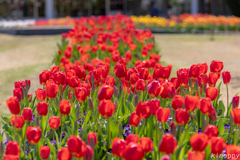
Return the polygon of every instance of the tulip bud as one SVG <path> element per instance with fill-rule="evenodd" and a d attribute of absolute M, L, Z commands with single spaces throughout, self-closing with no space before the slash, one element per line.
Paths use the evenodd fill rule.
<path fill-rule="evenodd" d="M 214 107 L 212 107 L 212 110 L 209 116 L 210 121 L 211 121 L 215 122 L 217 119 L 216 113 Z"/>
<path fill-rule="evenodd" d="M 91 74 L 91 82 L 93 86 L 94 84 L 94 76 L 95 75 Z"/>
<path fill-rule="evenodd" d="M 232 100 L 232 106 L 233 110 L 234 108 L 239 106 L 239 96 L 237 95 L 235 95 Z"/>
<path fill-rule="evenodd" d="M 92 99 L 89 97 L 88 96 L 89 109 L 89 110 L 93 110 L 94 108 Z"/>
<path fill-rule="evenodd" d="M 114 102 L 115 105 L 118 106 L 118 100 L 117 98 Z"/>
<path fill-rule="evenodd" d="M 170 129 L 170 133 L 174 136 L 176 136 L 176 132 L 177 134 L 176 130 L 176 126 L 175 122 L 172 122 L 170 125 L 171 131 Z"/>
<path fill-rule="evenodd" d="M 121 121 L 119 124 L 119 135 L 123 135 L 123 127 Z"/>
<path fill-rule="evenodd" d="M 95 148 L 95 144 L 96 145 L 93 138 L 92 137 L 90 141 L 90 145 L 94 151 Z"/>
<path fill-rule="evenodd" d="M 188 82 L 190 87 L 194 86 L 193 85 L 192 79 L 190 78 L 189 77 Z"/>
<path fill-rule="evenodd" d="M 0 147 L 0 157 L 3 156 L 4 150 L 3 142 L 1 140 Z"/>
<path fill-rule="evenodd" d="M 36 122 L 36 126 L 39 126 L 39 115 L 37 115 Z"/>
<path fill-rule="evenodd" d="M 196 122 L 196 117 L 194 113 L 192 111 L 190 114 L 190 117 L 192 121 L 195 120 Z"/>
<path fill-rule="evenodd" d="M 196 79 L 195 82 L 194 86 L 195 90 L 198 90 L 199 87 L 198 82 Z"/>
<path fill-rule="evenodd" d="M 23 88 L 24 92 L 24 97 L 27 98 L 28 98 L 28 92 L 26 88 Z"/>
<path fill-rule="evenodd" d="M 133 92 L 131 90 L 128 98 L 129 101 L 131 101 L 133 96 Z"/>
<path fill-rule="evenodd" d="M 137 106 L 139 99 L 137 94 L 136 93 L 134 100 L 134 106 Z"/>
<path fill-rule="evenodd" d="M 30 87 L 27 80 L 25 80 L 26 90 L 29 91 Z"/>
<path fill-rule="evenodd" d="M 114 87 L 114 96 L 117 97 L 118 95 L 118 89 L 115 85 Z"/>

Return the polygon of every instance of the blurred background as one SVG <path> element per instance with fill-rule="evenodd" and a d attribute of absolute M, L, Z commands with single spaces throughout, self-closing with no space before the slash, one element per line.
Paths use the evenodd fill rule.
<path fill-rule="evenodd" d="M 168 15 L 170 10 L 176 15 L 184 13 L 189 13 L 193 14 L 200 13 L 204 13 L 216 15 L 231 15 L 240 16 L 240 0 L 153 0 L 155 1 L 149 0 L 0 0 L 0 19 L 24 19 L 33 18 L 37 19 L 44 18 L 48 19 L 53 18 L 57 18 L 69 16 L 74 17 L 97 15 L 102 15 L 115 14 L 119 12 L 126 15 L 149 15 L 154 5 L 158 10 L 158 15 L 165 17 Z"/>

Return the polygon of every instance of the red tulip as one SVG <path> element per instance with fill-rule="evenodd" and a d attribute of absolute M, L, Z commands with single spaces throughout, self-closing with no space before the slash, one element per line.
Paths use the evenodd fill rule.
<path fill-rule="evenodd" d="M 240 108 L 237 107 L 235 108 L 232 110 L 231 109 L 231 114 L 234 119 L 234 123 L 238 126 L 240 126 Z"/>
<path fill-rule="evenodd" d="M 142 57 L 146 57 L 148 54 L 148 50 L 142 50 Z"/>
<path fill-rule="evenodd" d="M 118 157 L 122 157 L 124 153 L 126 146 L 126 142 L 124 140 L 117 137 L 118 138 L 115 138 L 112 142 L 112 148 L 111 152 L 114 156 Z"/>
<path fill-rule="evenodd" d="M 212 101 L 216 99 L 218 95 L 218 89 L 216 87 L 212 87 L 210 86 L 206 88 L 206 97 L 209 97 Z"/>
<path fill-rule="evenodd" d="M 108 100 L 102 100 L 99 105 L 98 108 L 99 113 L 103 116 L 103 117 L 108 118 L 112 116 L 114 112 L 116 107 L 114 103 L 112 101 Z"/>
<path fill-rule="evenodd" d="M 137 115 L 135 111 L 133 112 L 132 113 L 129 119 L 129 125 L 133 127 L 137 127 L 139 124 L 141 120 L 139 116 Z"/>
<path fill-rule="evenodd" d="M 129 143 L 125 149 L 125 151 L 123 155 L 123 158 L 126 160 L 140 160 L 144 158 L 144 153 L 143 149 L 140 144 L 135 143 L 131 142 L 133 143 Z"/>
<path fill-rule="evenodd" d="M 92 52 L 95 53 L 97 52 L 98 48 L 98 46 L 92 46 L 91 49 Z"/>
<path fill-rule="evenodd" d="M 125 77 L 126 75 L 126 65 L 119 63 L 115 65 L 114 69 L 114 73 L 116 76 L 117 77 L 120 79 Z"/>
<path fill-rule="evenodd" d="M 176 120 L 176 121 L 179 125 L 183 125 L 187 123 L 189 119 L 189 117 L 190 117 L 188 112 L 184 109 L 180 109 L 182 108 L 176 110 L 176 116 L 175 114 Z"/>
<path fill-rule="evenodd" d="M 150 107 L 148 103 L 146 102 L 144 102 L 140 101 L 137 105 L 135 109 L 136 110 L 136 114 L 142 119 L 147 119 L 149 117 L 150 113 Z"/>
<path fill-rule="evenodd" d="M 80 137 L 71 135 L 68 139 L 67 142 L 68 147 L 68 151 L 74 155 L 76 155 L 79 151 L 80 149 L 81 151 L 81 147 L 82 149 L 84 144 L 81 138 Z"/>
<path fill-rule="evenodd" d="M 215 122 L 217 119 L 216 112 L 214 107 L 212 107 L 211 112 L 209 116 L 210 121 L 211 121 Z"/>
<path fill-rule="evenodd" d="M 22 114 L 24 118 L 24 121 L 28 122 L 32 120 L 32 115 L 33 117 L 32 110 L 31 108 L 24 108 Z"/>
<path fill-rule="evenodd" d="M 193 79 L 196 79 L 199 75 L 200 74 L 199 71 L 199 66 L 197 65 L 192 65 L 190 68 L 189 73 L 189 77 Z"/>
<path fill-rule="evenodd" d="M 58 152 L 57 156 L 57 160 L 71 160 L 72 158 L 72 156 L 67 147 L 63 147 L 65 148 L 61 148 Z"/>
<path fill-rule="evenodd" d="M 205 158 L 205 154 L 206 153 L 202 152 L 189 151 L 187 152 L 188 156 L 187 160 L 204 160 Z"/>
<path fill-rule="evenodd" d="M 207 97 L 208 98 L 202 98 L 200 101 L 200 106 L 198 107 L 201 112 L 206 115 L 210 115 L 212 110 L 212 106 L 211 99 Z"/>
<path fill-rule="evenodd" d="M 4 155 L 3 160 L 20 160 L 18 156 L 14 155 Z"/>
<path fill-rule="evenodd" d="M 158 97 L 158 96 L 162 89 L 160 86 L 160 83 L 158 81 L 155 81 L 151 82 L 148 86 L 148 94 L 153 97 Z"/>
<path fill-rule="evenodd" d="M 185 98 L 180 95 L 176 95 L 176 97 L 175 95 L 172 101 L 172 108 L 175 110 L 179 109 L 177 108 L 182 108 L 182 107 L 185 103 Z"/>
<path fill-rule="evenodd" d="M 174 85 L 175 89 L 178 89 L 179 87 L 179 82 L 177 77 L 172 77 L 170 80 L 170 82 Z"/>
<path fill-rule="evenodd" d="M 64 85 L 66 82 L 65 73 L 61 71 L 59 71 L 55 73 L 54 76 L 54 80 L 56 84 L 60 85 Z"/>
<path fill-rule="evenodd" d="M 202 152 L 204 150 L 208 143 L 208 136 L 206 134 L 202 133 L 196 133 L 190 137 L 190 143 L 194 151 L 198 152 Z"/>
<path fill-rule="evenodd" d="M 211 153 L 214 155 L 220 155 L 225 147 L 227 146 L 223 138 L 221 137 L 211 137 L 209 141 L 209 144 L 211 148 Z"/>
<path fill-rule="evenodd" d="M 75 66 L 75 69 L 76 75 L 80 80 L 84 80 L 86 76 L 86 72 L 83 66 Z"/>
<path fill-rule="evenodd" d="M 23 88 L 21 87 L 19 88 L 15 88 L 13 91 L 13 96 L 17 97 L 19 102 L 23 99 Z"/>
<path fill-rule="evenodd" d="M 46 84 L 46 93 L 48 98 L 55 98 L 59 90 L 57 84 L 56 84 L 52 82 L 49 82 L 49 80 Z"/>
<path fill-rule="evenodd" d="M 39 151 L 40 155 L 40 156 L 43 160 L 47 160 L 50 154 L 50 148 L 47 146 L 41 146 Z"/>
<path fill-rule="evenodd" d="M 161 87 L 162 87 L 162 91 L 160 92 L 160 96 L 165 99 L 172 98 L 174 95 L 175 97 L 176 91 L 172 83 L 170 82 L 166 82 L 168 83 L 163 83 Z"/>
<path fill-rule="evenodd" d="M 160 69 L 154 69 L 153 76 L 154 79 L 156 79 L 160 78 Z"/>
<path fill-rule="evenodd" d="M 109 100 L 111 99 L 114 92 L 114 91 L 113 87 L 111 87 L 106 85 L 104 86 L 103 86 L 99 89 L 98 94 L 98 100 L 100 101 L 104 99 Z"/>
<path fill-rule="evenodd" d="M 162 139 L 159 146 L 159 151 L 164 154 L 172 154 L 177 148 L 177 142 L 176 138 L 172 135 L 167 133 L 167 134 L 164 135 L 163 134 Z"/>
<path fill-rule="evenodd" d="M 189 77 L 189 73 L 187 72 L 180 72 L 178 76 L 178 82 L 180 86 L 186 86 L 188 83 Z"/>
<path fill-rule="evenodd" d="M 234 144 L 229 144 L 228 146 L 227 144 L 226 151 L 226 155 L 230 155 L 228 158 L 228 156 L 226 157 L 230 160 L 238 160 L 235 158 L 239 157 L 240 153 L 240 146 L 232 145 Z"/>
<path fill-rule="evenodd" d="M 142 147 L 145 154 L 151 151 L 152 151 L 153 147 L 153 143 L 151 139 L 146 137 L 142 137 L 140 140 L 140 143 Z"/>
<path fill-rule="evenodd" d="M 15 97 L 10 97 L 7 101 L 6 99 L 6 103 L 10 111 L 13 115 L 17 115 L 20 114 L 20 107 L 19 100 Z"/>
<path fill-rule="evenodd" d="M 220 74 L 215 73 L 211 72 L 209 74 L 208 82 L 210 86 L 215 86 L 216 83 L 220 77 Z"/>
<path fill-rule="evenodd" d="M 82 144 L 80 150 L 77 151 L 77 154 L 74 154 L 74 157 L 78 159 L 81 159 L 85 157 L 86 155 L 87 157 L 86 152 L 88 155 L 88 151 L 86 143 L 83 141 L 82 140 Z"/>
<path fill-rule="evenodd" d="M 146 86 L 145 81 L 143 79 L 139 79 L 139 81 L 138 79 L 135 85 L 136 87 L 137 92 L 138 91 L 144 91 Z"/>
<path fill-rule="evenodd" d="M 79 81 L 78 77 L 76 76 L 71 76 L 69 79 L 68 83 L 71 88 L 75 88 L 78 87 Z"/>
<path fill-rule="evenodd" d="M 169 108 L 165 108 L 159 107 L 158 112 L 157 110 L 157 115 L 156 115 L 159 122 L 163 123 L 167 122 L 168 119 L 170 115 L 171 110 Z"/>
<path fill-rule="evenodd" d="M 218 135 L 218 127 L 214 125 L 209 125 L 205 128 L 204 132 L 207 136 L 208 135 L 209 138 L 213 137 L 217 137 Z"/>
<path fill-rule="evenodd" d="M 139 135 L 133 134 L 129 134 L 126 139 L 125 142 L 126 140 L 127 145 L 132 142 L 137 143 L 138 143 L 139 139 Z"/>
<path fill-rule="evenodd" d="M 139 71 L 140 79 L 147 80 L 150 74 L 148 69 L 144 68 L 143 68 Z"/>
<path fill-rule="evenodd" d="M 39 76 L 39 80 L 41 85 L 45 85 L 50 76 L 51 72 L 47 70 L 43 70 L 41 74 Z"/>
<path fill-rule="evenodd" d="M 18 128 L 18 130 L 22 128 L 24 124 L 24 118 L 21 114 L 20 116 L 18 115 L 16 116 L 17 120 L 15 119 L 15 115 L 11 117 L 11 119 L 10 124 L 14 126 L 14 128 L 15 126 L 17 130 Z M 15 123 L 16 121 L 16 125 Z"/>
<path fill-rule="evenodd" d="M 48 104 L 47 103 L 43 101 L 44 102 L 39 102 L 37 105 L 37 111 L 40 116 L 46 116 L 48 112 Z"/>
<path fill-rule="evenodd" d="M 109 77 L 108 75 L 105 81 L 105 84 L 109 86 L 114 87 L 115 85 L 115 78 L 114 77 L 109 75 Z"/>
<path fill-rule="evenodd" d="M 204 83 L 205 87 L 208 83 L 208 78 L 207 74 L 203 75 L 204 74 L 200 75 L 197 79 L 199 87 L 200 85 L 201 87 Z"/>
<path fill-rule="evenodd" d="M 239 96 L 237 95 L 235 95 L 232 100 L 232 107 L 235 108 L 239 106 Z"/>
<path fill-rule="evenodd" d="M 84 153 L 84 158 L 88 160 L 91 160 L 94 154 L 94 152 L 92 148 L 90 147 L 92 146 L 86 145 L 86 149 Z"/>
<path fill-rule="evenodd" d="M 208 66 L 206 62 L 204 63 L 201 64 L 200 62 L 198 65 L 199 69 L 199 73 L 201 76 L 201 74 L 205 75 L 206 74 L 208 70 Z"/>
<path fill-rule="evenodd" d="M 35 127 L 29 126 L 26 130 L 26 136 L 28 140 L 28 141 L 30 144 L 34 144 L 38 143 L 39 139 L 40 141 L 41 135 L 42 133 L 40 128 L 39 127 Z"/>
<path fill-rule="evenodd" d="M 91 143 L 91 139 L 93 139 L 94 143 L 95 146 L 97 143 L 97 137 L 96 133 L 92 132 L 90 134 L 89 132 L 87 138 L 89 146 Z"/>
<path fill-rule="evenodd" d="M 21 152 L 20 153 L 20 148 L 18 143 L 13 141 L 9 141 L 6 146 L 6 149 L 5 154 L 8 155 L 14 155 L 19 156 Z"/>
<path fill-rule="evenodd" d="M 221 72 L 221 71 L 223 68 L 223 62 L 218 60 L 213 60 L 210 65 L 210 68 L 211 72 L 217 73 Z"/>
<path fill-rule="evenodd" d="M 63 100 L 65 99 L 61 100 L 60 105 L 60 113 L 63 115 L 69 115 L 71 109 L 71 105 L 69 101 L 70 100 Z"/>
<path fill-rule="evenodd" d="M 150 107 L 150 113 L 155 116 L 156 114 L 157 116 L 157 112 L 160 106 L 160 100 L 156 99 L 153 99 L 148 102 L 148 103 Z"/>
<path fill-rule="evenodd" d="M 185 107 L 188 112 L 192 112 L 193 111 L 198 107 L 200 102 L 200 98 L 197 96 L 187 95 L 185 99 Z"/>
<path fill-rule="evenodd" d="M 231 75 L 229 71 L 224 71 L 226 72 L 222 72 L 222 75 L 224 84 L 229 84 L 229 83 L 231 79 Z"/>
<path fill-rule="evenodd" d="M 76 87 L 75 90 L 75 95 L 77 99 L 78 102 L 84 102 L 86 100 L 87 96 L 87 92 L 86 88 L 82 87 Z"/>
<path fill-rule="evenodd" d="M 49 120 L 49 125 L 51 129 L 55 130 L 61 125 L 60 122 L 60 117 L 54 116 L 52 117 L 50 117 Z"/>
<path fill-rule="evenodd" d="M 86 83 L 81 83 L 80 82 L 79 87 L 82 87 L 86 89 L 87 95 L 88 97 L 90 95 L 91 89 L 92 88 L 90 84 Z"/>
<path fill-rule="evenodd" d="M 36 97 L 37 99 L 41 101 L 45 99 L 46 97 L 46 91 L 40 88 L 35 91 Z"/>
<path fill-rule="evenodd" d="M 167 79 L 168 79 L 171 73 L 172 65 L 169 65 L 165 67 L 161 66 L 159 70 L 159 74 L 160 78 Z"/>

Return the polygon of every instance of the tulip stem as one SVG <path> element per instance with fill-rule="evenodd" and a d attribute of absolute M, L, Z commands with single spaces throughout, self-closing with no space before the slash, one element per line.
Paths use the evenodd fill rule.
<path fill-rule="evenodd" d="M 229 105 L 229 95 L 228 88 L 228 84 L 226 84 L 227 92 L 227 111 L 228 113 Z"/>
<path fill-rule="evenodd" d="M 240 130 L 239 126 L 238 129 L 236 140 L 234 144 L 237 145 L 239 140 Z"/>
<path fill-rule="evenodd" d="M 54 136 L 55 134 L 54 129 L 52 133 L 53 133 L 53 145 L 55 148 L 55 143 Z"/>
<path fill-rule="evenodd" d="M 110 120 L 111 121 L 109 117 L 107 120 L 108 125 L 107 128 L 108 135 L 107 144 L 107 145 L 108 148 L 106 149 L 110 149 L 110 141 L 111 137 L 109 136 L 111 136 L 110 129 L 110 125 L 111 127 L 110 122 L 111 124 Z"/>
<path fill-rule="evenodd" d="M 61 123 L 61 127 L 60 140 L 60 148 L 62 144 L 62 135 L 63 123 L 62 123 L 64 118 L 64 114 L 63 117 L 61 114 L 60 118 L 61 122 L 59 123 Z"/>
<path fill-rule="evenodd" d="M 16 127 L 17 119 L 17 115 L 15 115 L 15 119 L 14 130 L 14 137 L 17 143 L 16 132 Z"/>

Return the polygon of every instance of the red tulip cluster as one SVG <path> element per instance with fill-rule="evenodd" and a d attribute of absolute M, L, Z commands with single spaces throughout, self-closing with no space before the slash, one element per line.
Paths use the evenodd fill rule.
<path fill-rule="evenodd" d="M 127 160 L 156 159 L 182 159 L 187 156 L 189 160 L 209 158 L 211 152 L 215 156 L 222 153 L 225 148 L 229 154 L 239 153 L 239 147 L 234 145 L 239 143 L 239 129 L 235 126 L 240 126 L 239 95 L 234 96 L 231 104 L 227 103 L 227 109 L 224 115 L 225 109 L 223 102 L 219 101 L 220 91 L 217 83 L 222 73 L 223 81 L 227 88 L 231 78 L 230 72 L 222 72 L 224 62 L 218 61 L 212 61 L 209 67 L 206 63 L 194 64 L 188 68 L 182 68 L 178 70 L 175 77 L 171 77 L 172 65 L 163 66 L 159 61 L 160 57 L 154 44 L 154 37 L 149 30 L 136 30 L 133 23 L 127 16 L 119 15 L 114 16 L 83 18 L 76 20 L 76 24 L 69 32 L 62 35 L 63 40 L 55 60 L 56 65 L 47 70 L 42 71 L 39 76 L 39 82 L 43 86 L 35 91 L 36 96 L 32 98 L 28 93 L 30 86 L 30 80 L 16 82 L 13 96 L 6 101 L 8 107 L 13 116 L 9 119 L 3 116 L 4 129 L 11 140 L 5 147 L 4 159 L 26 159 L 32 157 L 39 159 L 47 159 L 70 160 L 74 158 L 90 160 L 113 156 Z M 25 155 L 20 149 L 26 147 L 27 141 L 30 145 L 30 151 Z M 229 123 L 230 127 L 229 133 L 224 130 L 224 125 Z M 208 147 L 212 151 L 206 152 Z"/>

